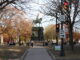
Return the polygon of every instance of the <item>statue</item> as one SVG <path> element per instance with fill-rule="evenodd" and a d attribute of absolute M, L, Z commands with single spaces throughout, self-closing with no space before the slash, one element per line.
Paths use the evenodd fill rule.
<path fill-rule="evenodd" d="M 38 24 L 40 24 L 42 20 L 42 18 L 38 18 L 40 19 L 33 20 L 34 24 L 40 23 Z"/>

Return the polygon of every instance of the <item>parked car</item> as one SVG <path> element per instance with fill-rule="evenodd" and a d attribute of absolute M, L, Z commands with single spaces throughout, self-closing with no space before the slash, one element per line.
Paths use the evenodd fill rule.
<path fill-rule="evenodd" d="M 15 42 L 9 42 L 9 45 L 15 45 Z"/>

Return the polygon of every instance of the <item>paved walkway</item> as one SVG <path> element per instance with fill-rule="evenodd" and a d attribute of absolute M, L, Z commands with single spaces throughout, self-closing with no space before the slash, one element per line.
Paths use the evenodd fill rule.
<path fill-rule="evenodd" d="M 34 46 L 34 47 L 29 49 L 27 54 L 24 59 L 25 60 L 52 60 L 52 59 L 49 55 L 46 49 L 46 48 L 38 46 Z"/>

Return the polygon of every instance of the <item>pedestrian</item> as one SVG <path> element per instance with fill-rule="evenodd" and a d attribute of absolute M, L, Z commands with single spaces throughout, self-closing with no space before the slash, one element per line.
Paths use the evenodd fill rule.
<path fill-rule="evenodd" d="M 31 41 L 31 45 L 33 48 L 34 41 Z"/>

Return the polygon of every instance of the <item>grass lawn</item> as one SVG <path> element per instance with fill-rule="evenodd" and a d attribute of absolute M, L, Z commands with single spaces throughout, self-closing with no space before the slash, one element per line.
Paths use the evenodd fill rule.
<path fill-rule="evenodd" d="M 50 47 L 49 49 L 51 52 L 56 58 L 56 60 L 80 60 L 80 46 L 75 46 L 73 52 L 70 47 L 71 46 L 64 46 L 65 56 L 61 57 L 60 55 L 60 51 L 55 51 L 55 49 Z"/>
<path fill-rule="evenodd" d="M 21 57 L 28 48 L 29 47 L 21 46 L 0 46 L 0 60 L 17 60 L 21 58 Z"/>

